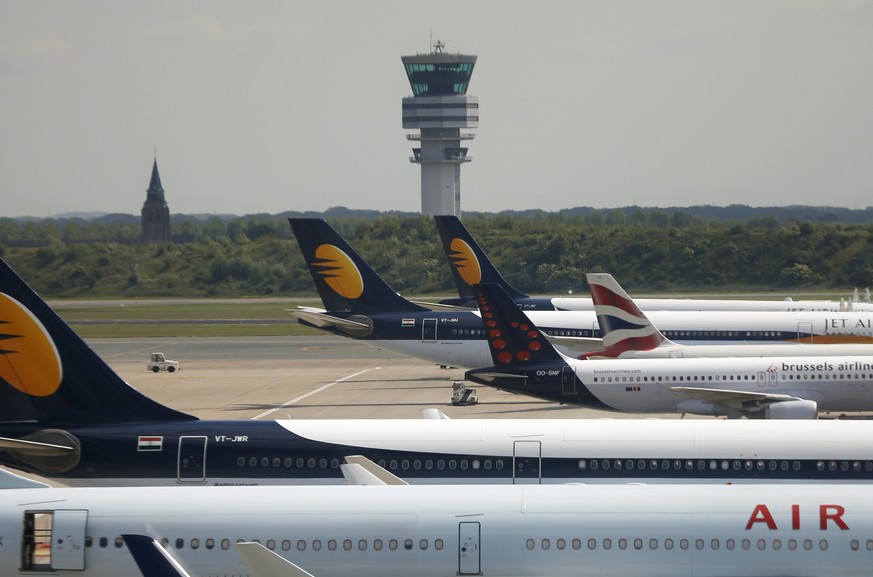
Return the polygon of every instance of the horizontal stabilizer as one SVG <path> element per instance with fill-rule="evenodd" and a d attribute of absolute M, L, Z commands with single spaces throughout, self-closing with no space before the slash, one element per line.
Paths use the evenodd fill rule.
<path fill-rule="evenodd" d="M 123 534 L 122 537 L 127 547 L 144 577 L 190 577 L 190 573 L 186 571 L 176 559 L 156 540 L 147 536 L 135 534 Z"/>
<path fill-rule="evenodd" d="M 394 475 L 385 469 L 377 465 L 365 457 L 358 455 L 345 456 L 345 463 L 341 465 L 341 469 L 349 484 L 354 485 L 408 485 L 405 481 Z"/>
<path fill-rule="evenodd" d="M 239 555 L 252 577 L 314 577 L 313 575 L 256 542 L 243 542 L 235 544 Z"/>
<path fill-rule="evenodd" d="M 472 310 L 477 310 L 477 308 L 474 301 L 470 301 L 471 306 L 461 306 L 445 303 L 438 303 L 419 301 L 410 301 L 415 304 L 431 310 L 437 311 L 458 312 L 468 312 Z"/>
<path fill-rule="evenodd" d="M 548 341 L 554 345 L 558 346 L 581 353 L 600 351 L 604 349 L 603 340 L 599 338 L 589 337 L 554 336 L 544 333 Z"/>
<path fill-rule="evenodd" d="M 4 468 L 0 467 L 0 489 L 43 488 L 48 488 L 51 486 L 11 472 Z"/>
<path fill-rule="evenodd" d="M 0 437 L 0 450 L 10 451 L 14 451 L 19 454 L 25 454 L 46 457 L 53 457 L 66 456 L 76 451 L 75 447 L 16 439 Z"/>
<path fill-rule="evenodd" d="M 335 328 L 343 332 L 353 336 L 365 336 L 369 334 L 372 329 L 368 324 L 350 319 L 345 319 L 321 312 L 302 308 L 297 310 L 289 310 L 290 314 L 295 317 L 318 328 Z"/>

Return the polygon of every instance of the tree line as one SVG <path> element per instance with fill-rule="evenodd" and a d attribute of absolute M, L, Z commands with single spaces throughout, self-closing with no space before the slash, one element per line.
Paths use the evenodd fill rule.
<path fill-rule="evenodd" d="M 554 294 L 583 291 L 586 272 L 610 272 L 631 292 L 705 290 L 844 289 L 873 286 L 873 225 L 760 216 L 740 221 L 714 221 L 683 211 L 628 211 L 616 210 L 585 213 L 467 214 L 463 222 L 510 283 L 531 294 Z M 174 220 L 174 233 L 187 241 L 167 244 L 139 244 L 139 223 L 96 220 L 61 224 L 51 219 L 20 221 L 0 218 L 0 255 L 45 298 L 315 295 L 314 287 L 284 214 L 241 217 Z M 396 291 L 409 295 L 450 294 L 455 291 L 433 220 L 419 215 L 330 213 L 323 215 Z"/>

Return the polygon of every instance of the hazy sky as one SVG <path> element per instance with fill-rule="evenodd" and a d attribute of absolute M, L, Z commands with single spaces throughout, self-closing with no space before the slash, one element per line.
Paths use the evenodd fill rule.
<path fill-rule="evenodd" d="M 708 1 L 347 1 L 79 1 L 0 0 L 0 216 L 50 215 L 74 211 L 139 212 L 148 186 L 154 146 L 171 213 L 244 213 L 321 210 L 340 205 L 352 208 L 420 210 L 419 167 L 408 162 L 412 147 L 401 126 L 401 99 L 412 94 L 399 57 L 429 50 L 429 37 L 444 40 L 448 51 L 479 55 L 468 93 L 479 97 L 481 123 L 469 148 L 474 161 L 462 167 L 462 210 L 489 210 L 541 208 L 750 204 L 755 205 L 809 204 L 863 208 L 873 203 L 873 2 L 856 0 Z"/>

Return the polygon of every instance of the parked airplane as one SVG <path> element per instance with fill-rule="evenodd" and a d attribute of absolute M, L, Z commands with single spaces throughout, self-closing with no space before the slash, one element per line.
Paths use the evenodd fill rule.
<path fill-rule="evenodd" d="M 531 297 L 519 291 L 508 283 L 459 219 L 453 215 L 436 215 L 435 219 L 445 253 L 459 294 L 459 298 L 441 300 L 441 304 L 476 308 L 476 303 L 473 294 L 473 285 L 480 283 L 501 285 L 510 297 L 524 310 L 565 310 L 586 311 L 593 310 L 593 302 L 587 297 Z M 873 311 L 873 303 L 862 301 L 855 296 L 848 301 L 819 300 L 738 300 L 714 299 L 638 299 L 637 304 L 645 311 L 668 310 L 683 311 Z"/>
<path fill-rule="evenodd" d="M 593 359 L 610 358 L 642 358 L 788 356 L 855 355 L 873 355 L 873 344 L 844 344 L 840 345 L 798 344 L 697 345 L 690 346 L 674 343 L 665 337 L 611 275 L 606 273 L 588 273 L 586 278 L 603 338 L 604 350 L 584 353 L 579 358 Z"/>
<path fill-rule="evenodd" d="M 344 455 L 361 454 L 413 483 L 529 483 L 596 482 L 627 479 L 651 482 L 683 480 L 707 482 L 781 480 L 845 482 L 873 480 L 873 422 L 837 421 L 779 423 L 708 420 L 495 420 L 200 420 L 156 403 L 130 387 L 0 259 L 0 316 L 6 336 L 0 362 L 0 463 L 74 485 L 341 483 L 340 462 Z"/>
<path fill-rule="evenodd" d="M 427 485 L 256 487 L 25 488 L 0 490 L 0 566 L 18 577 L 46 573 L 87 577 L 113 577 L 136 574 L 137 566 L 123 536 L 144 535 L 172 550 L 177 562 L 168 567 L 170 575 L 182 575 L 181 565 L 192 575 L 272 575 L 284 566 L 286 575 L 385 577 L 468 575 L 528 576 L 532 575 L 571 576 L 582 574 L 649 577 L 799 576 L 803 577 L 868 576 L 873 548 L 873 489 L 868 485 L 693 485 L 671 484 L 592 485 L 431 486 Z"/>
<path fill-rule="evenodd" d="M 873 411 L 873 356 L 684 358 L 579 360 L 561 355 L 535 325 L 498 285 L 476 285 L 475 290 L 486 328 L 494 366 L 466 371 L 466 378 L 474 382 L 544 399 L 630 413 L 657 413 L 672 412 L 739 417 L 815 419 L 819 412 Z"/>
<path fill-rule="evenodd" d="M 355 339 L 374 346 L 444 365 L 471 368 L 491 365 L 491 358 L 478 312 L 429 310 L 405 299 L 390 287 L 324 220 L 291 218 L 290 222 L 325 309 L 305 307 L 291 312 L 301 323 Z M 873 343 L 873 313 L 783 312 L 744 312 L 710 311 L 691 314 L 681 311 L 654 311 L 648 315 L 667 337 L 681 344 L 768 344 L 797 341 L 827 344 L 848 343 Z M 603 350 L 595 311 L 529 311 L 531 318 L 566 354 Z M 811 355 L 816 351 L 798 350 L 797 355 Z"/>

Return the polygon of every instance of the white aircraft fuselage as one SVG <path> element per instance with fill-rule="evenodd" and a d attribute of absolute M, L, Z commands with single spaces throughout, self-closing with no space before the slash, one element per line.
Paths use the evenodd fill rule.
<path fill-rule="evenodd" d="M 120 535 L 143 534 L 165 542 L 193 576 L 248 575 L 233 544 L 239 541 L 256 541 L 317 577 L 383 577 L 483 575 L 496 576 L 568 576 L 705 577 L 744 576 L 848 577 L 869 575 L 873 551 L 873 490 L 868 485 L 631 485 L 251 487 L 63 489 L 10 489 L 0 492 L 0 564 L 8 575 L 52 574 L 103 577 L 138 574 Z"/>

